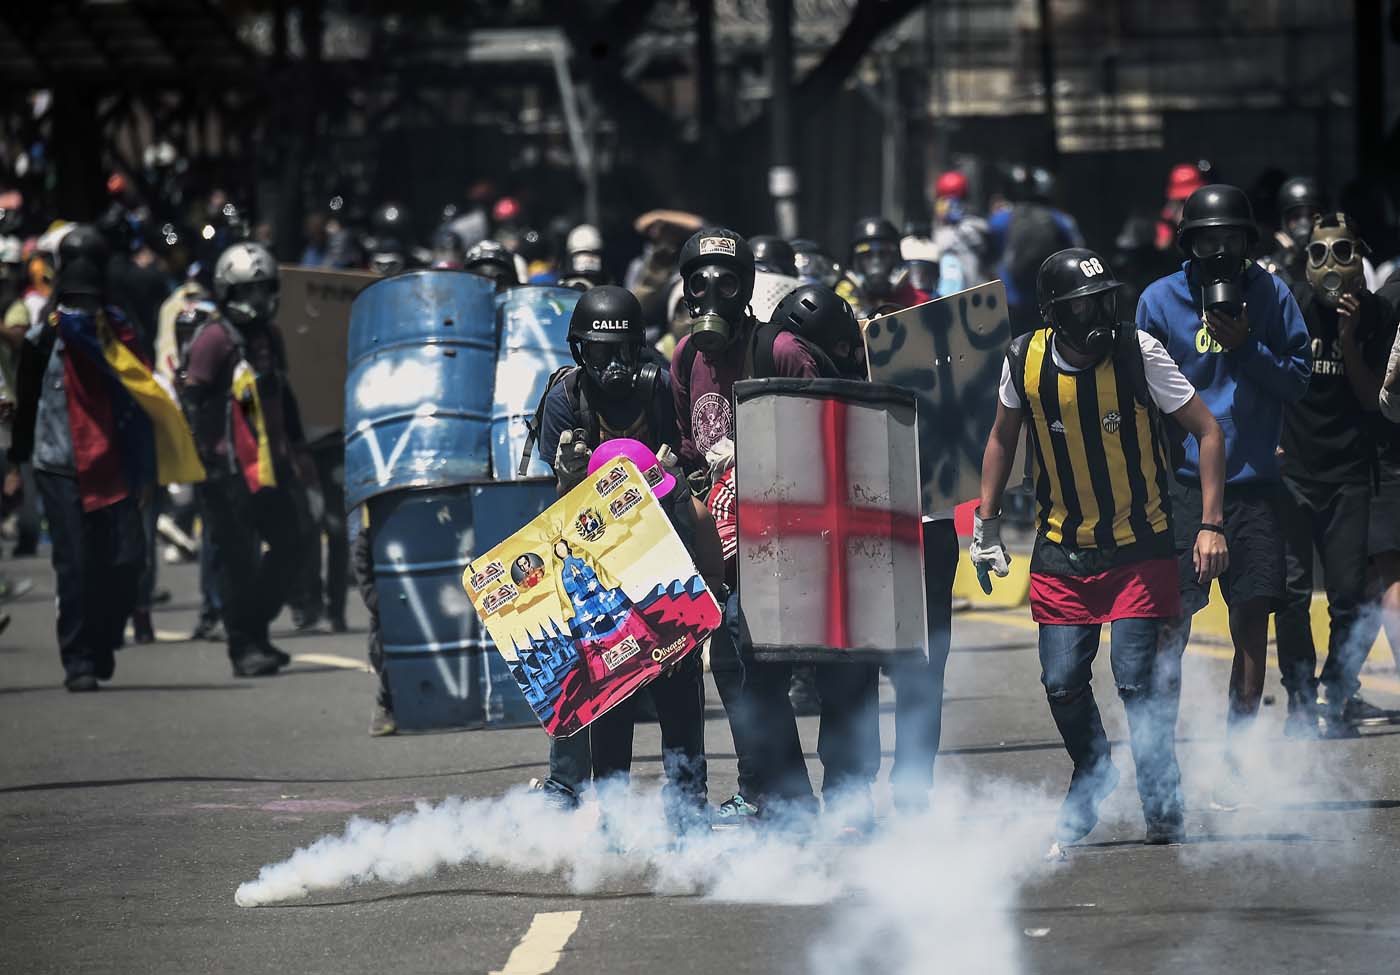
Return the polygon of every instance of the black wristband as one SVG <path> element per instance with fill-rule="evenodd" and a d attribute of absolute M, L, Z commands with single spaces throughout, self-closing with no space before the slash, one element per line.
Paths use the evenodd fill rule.
<path fill-rule="evenodd" d="M 1211 531 L 1219 534 L 1223 536 L 1226 534 L 1225 529 L 1222 525 L 1202 522 L 1200 525 L 1200 530 L 1205 531 Z"/>

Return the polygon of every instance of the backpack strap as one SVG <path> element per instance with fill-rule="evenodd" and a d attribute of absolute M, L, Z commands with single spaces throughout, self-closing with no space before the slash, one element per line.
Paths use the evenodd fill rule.
<path fill-rule="evenodd" d="M 698 351 L 695 347 L 693 340 L 689 340 L 684 343 L 684 347 L 681 351 L 680 362 L 678 371 L 688 389 L 691 383 L 693 367 Z"/>
<path fill-rule="evenodd" d="M 526 478 L 531 458 L 537 443 L 543 419 L 545 403 L 550 393 L 559 382 L 567 380 L 570 374 L 576 371 L 578 367 L 573 365 L 567 365 L 556 370 L 549 378 L 532 417 L 526 420 L 527 434 L 524 446 L 517 470 L 517 477 Z M 546 464 L 552 464 L 553 458 L 545 459 Z"/>
<path fill-rule="evenodd" d="M 589 402 L 586 391 L 586 384 L 582 382 L 583 374 L 581 369 L 576 369 L 564 378 L 567 396 L 579 427 L 584 430 L 590 445 L 597 445 L 600 441 L 600 423 L 596 409 Z"/>
<path fill-rule="evenodd" d="M 1125 323 L 1119 327 L 1114 352 L 1115 364 L 1126 370 L 1134 397 L 1140 405 L 1152 412 L 1157 410 L 1155 403 L 1151 396 L 1145 373 L 1145 366 L 1135 323 Z"/>

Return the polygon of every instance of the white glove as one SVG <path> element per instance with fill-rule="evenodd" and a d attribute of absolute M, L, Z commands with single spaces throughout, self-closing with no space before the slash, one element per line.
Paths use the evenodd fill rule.
<path fill-rule="evenodd" d="M 1000 515 L 984 519 L 978 510 L 974 511 L 974 530 L 969 552 L 984 593 L 991 594 L 991 582 L 989 576 L 989 571 L 1000 577 L 1006 577 L 1009 572 L 1010 558 L 1001 540 L 1000 533 Z"/>
<path fill-rule="evenodd" d="M 705 453 L 705 459 L 709 469 L 711 483 L 718 483 L 726 471 L 735 466 L 735 445 L 732 439 L 725 437 L 715 442 Z"/>

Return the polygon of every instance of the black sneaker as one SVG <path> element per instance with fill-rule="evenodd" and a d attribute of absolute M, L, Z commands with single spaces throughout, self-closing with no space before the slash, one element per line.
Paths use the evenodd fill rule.
<path fill-rule="evenodd" d="M 1322 692 L 1317 701 L 1318 727 L 1320 736 L 1325 739 L 1340 740 L 1358 738 L 1359 734 L 1354 725 L 1346 719 L 1345 712 L 1348 701 L 1342 699 L 1334 686 L 1323 685 Z"/>
<path fill-rule="evenodd" d="M 277 660 L 279 667 L 287 667 L 291 662 L 291 656 L 267 641 L 263 641 L 259 645 L 258 649 L 263 653 Z"/>
<path fill-rule="evenodd" d="M 1178 844 L 1184 842 L 1185 834 L 1183 821 L 1178 815 L 1147 820 L 1144 843 L 1148 845 L 1165 845 Z"/>
<path fill-rule="evenodd" d="M 308 608 L 304 609 L 294 609 L 292 613 L 293 626 L 299 631 L 307 631 L 316 629 L 322 616 L 320 608 Z"/>
<path fill-rule="evenodd" d="M 1345 703 L 1342 713 L 1343 720 L 1354 726 L 1381 726 L 1391 724 L 1395 713 L 1378 707 L 1366 701 L 1359 693 L 1354 695 Z"/>
<path fill-rule="evenodd" d="M 244 654 L 233 661 L 233 672 L 235 677 L 246 678 L 275 675 L 282 665 L 278 658 L 259 649 L 255 649 Z"/>
<path fill-rule="evenodd" d="M 190 640 L 195 641 L 223 642 L 225 637 L 221 621 L 217 618 L 201 618 L 190 635 Z"/>
<path fill-rule="evenodd" d="M 330 628 L 333 634 L 342 634 L 348 632 L 349 627 L 343 614 L 330 617 Z"/>
<path fill-rule="evenodd" d="M 1061 844 L 1073 843 L 1089 835 L 1098 823 L 1098 806 L 1115 790 L 1121 774 L 1110 759 L 1104 759 L 1091 769 L 1076 768 L 1060 812 L 1056 828 L 1056 840 Z"/>
<path fill-rule="evenodd" d="M 1319 736 L 1324 739 L 1335 740 L 1355 739 L 1360 737 L 1359 731 L 1336 712 L 1319 714 L 1317 722 Z"/>
<path fill-rule="evenodd" d="M 82 674 L 65 680 L 64 685 L 69 692 L 77 693 L 98 691 L 100 687 L 97 677 L 92 674 Z"/>
<path fill-rule="evenodd" d="M 147 645 L 156 641 L 150 611 L 146 610 L 134 610 L 131 619 L 134 643 L 140 645 Z"/>

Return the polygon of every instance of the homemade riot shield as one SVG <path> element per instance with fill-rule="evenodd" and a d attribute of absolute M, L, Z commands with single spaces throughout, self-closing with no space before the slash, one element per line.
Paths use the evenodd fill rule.
<path fill-rule="evenodd" d="M 755 320 L 766 323 L 771 321 L 773 313 L 779 302 L 803 283 L 797 278 L 766 271 L 756 271 L 753 293 L 750 304 Z"/>
<path fill-rule="evenodd" d="M 525 420 L 532 418 L 552 372 L 573 362 L 568 342 L 569 320 L 581 293 L 573 289 L 542 286 L 525 286 L 509 289 L 499 297 L 500 341 L 496 363 L 494 404 L 492 410 L 492 462 L 495 479 L 502 480 L 514 478 L 528 433 Z M 527 469 L 528 476 L 552 476 L 551 467 L 535 456 Z"/>
<path fill-rule="evenodd" d="M 915 397 L 894 386 L 843 380 L 764 379 L 736 383 L 736 467 L 739 593 L 756 660 L 877 662 L 928 652 L 922 550 Z"/>
<path fill-rule="evenodd" d="M 914 393 L 918 400 L 919 450 L 923 513 L 931 516 L 979 496 L 981 459 L 994 419 L 1004 352 L 1011 335 L 1003 283 L 994 281 L 869 321 L 864 330 L 871 381 L 894 385 Z"/>
<path fill-rule="evenodd" d="M 490 427 L 496 366 L 496 304 L 493 282 L 483 277 L 460 271 L 431 270 L 381 279 L 361 292 L 352 304 L 348 351 L 350 366 L 345 388 L 346 492 L 349 509 L 375 495 L 407 487 L 428 487 L 490 477 Z"/>
<path fill-rule="evenodd" d="M 460 581 L 541 724 L 552 737 L 573 735 L 688 655 L 720 622 L 720 610 L 648 484 L 631 462 L 621 457 L 590 476 L 512 537 L 472 559 Z"/>
<path fill-rule="evenodd" d="M 379 495 L 368 502 L 369 526 L 386 673 L 393 698 L 396 724 L 405 730 L 531 724 L 536 720 L 510 673 L 490 651 L 491 643 L 462 590 L 461 579 L 471 552 L 494 546 L 542 512 L 558 498 L 553 479 L 530 479 L 504 483 L 476 483 L 424 489 L 407 489 Z"/>
<path fill-rule="evenodd" d="M 348 334 L 352 302 L 364 287 L 379 280 L 378 276 L 368 273 L 284 265 L 280 269 L 280 303 L 276 320 L 284 341 L 289 379 L 297 397 L 302 423 L 309 441 L 315 441 L 329 434 L 343 430 L 347 365 Z"/>

